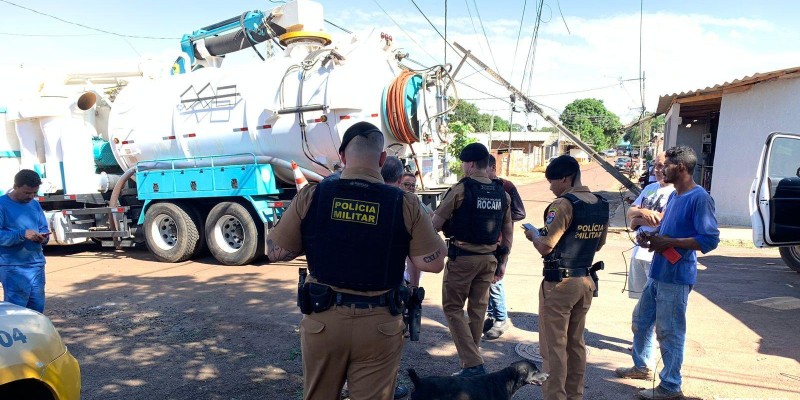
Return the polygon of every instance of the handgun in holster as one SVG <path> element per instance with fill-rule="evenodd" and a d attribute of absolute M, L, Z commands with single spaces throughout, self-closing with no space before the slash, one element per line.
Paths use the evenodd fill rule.
<path fill-rule="evenodd" d="M 406 304 L 406 308 L 404 312 L 403 317 L 408 327 L 410 337 L 410 341 L 418 341 L 420 332 L 422 309 L 421 305 L 425 295 L 425 291 L 423 287 L 412 288 Z"/>
<path fill-rule="evenodd" d="M 500 266 L 502 265 L 504 258 L 511 252 L 508 246 L 498 245 L 494 253 L 494 255 L 497 260 L 497 267 L 495 271 L 495 275 L 498 275 L 501 269 Z"/>
<path fill-rule="evenodd" d="M 593 293 L 593 297 L 599 297 L 599 276 L 597 275 L 597 271 L 604 270 L 604 261 L 599 261 L 594 263 L 589 270 L 591 278 L 595 285 L 595 289 Z"/>
<path fill-rule="evenodd" d="M 303 314 L 310 315 L 312 311 L 311 302 L 308 289 L 305 283 L 307 276 L 307 268 L 299 268 L 298 290 L 297 295 L 297 304 Z"/>

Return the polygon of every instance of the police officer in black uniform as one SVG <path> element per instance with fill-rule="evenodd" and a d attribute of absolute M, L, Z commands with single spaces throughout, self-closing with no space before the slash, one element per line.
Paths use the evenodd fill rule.
<path fill-rule="evenodd" d="M 552 400 L 578 400 L 583 398 L 586 352 L 583 334 L 587 315 L 596 287 L 595 270 L 602 267 L 600 263 L 593 267 L 594 254 L 605 244 L 609 215 L 608 202 L 581 184 L 579 164 L 572 156 L 562 155 L 553 160 L 546 169 L 545 175 L 550 184 L 550 189 L 558 198 L 545 210 L 544 225 L 541 231 L 531 230 L 525 232 L 544 259 L 544 280 L 540 288 L 539 305 L 539 343 L 543 361 L 543 370 L 551 375 L 543 386 L 544 399 Z"/>
<path fill-rule="evenodd" d="M 490 285 L 502 279 L 505 272 L 507 257 L 513 238 L 513 228 L 510 210 L 510 198 L 499 181 L 489 179 L 487 169 L 489 161 L 489 152 L 483 144 L 475 143 L 466 146 L 461 153 L 462 168 L 466 177 L 448 191 L 435 212 L 433 219 L 434 227 L 438 230 L 444 230 L 446 236 L 450 238 L 447 263 L 443 284 L 443 310 L 460 359 L 461 370 L 454 375 L 465 377 L 485 374 L 484 363 L 479 350 L 484 318 L 487 309 Z M 465 302 L 467 306 L 468 322 L 464 317 Z M 502 231 L 502 240 L 500 246 L 497 241 Z"/>
<path fill-rule="evenodd" d="M 310 273 L 300 291 L 298 301 L 305 316 L 300 325 L 304 383 L 304 400 L 337 400 L 343 384 L 347 380 L 351 399 L 392 399 L 403 345 L 402 304 L 398 301 L 407 255 L 419 270 L 438 273 L 443 269 L 444 243 L 433 229 L 429 217 L 421 212 L 416 196 L 384 184 L 380 171 L 386 157 L 383 133 L 371 123 L 359 122 L 345 131 L 339 151 L 345 166 L 339 179 L 329 179 L 302 189 L 267 238 L 267 250 L 270 261 L 286 261 L 305 252 Z"/>

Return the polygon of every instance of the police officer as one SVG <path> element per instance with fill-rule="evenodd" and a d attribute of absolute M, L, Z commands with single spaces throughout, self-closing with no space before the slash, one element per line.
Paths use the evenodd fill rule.
<path fill-rule="evenodd" d="M 505 272 L 507 257 L 513 238 L 513 229 L 509 205 L 511 200 L 504 190 L 501 182 L 489 180 L 487 172 L 489 153 L 484 144 L 474 143 L 466 146 L 459 155 L 465 177 L 448 191 L 435 211 L 433 222 L 435 228 L 443 231 L 450 240 L 448 251 L 448 259 L 443 282 L 443 310 L 460 359 L 461 370 L 453 375 L 465 377 L 485 374 L 484 363 L 479 350 L 484 318 L 487 308 L 490 284 L 501 280 Z M 465 302 L 467 306 L 468 322 L 464 317 Z M 497 256 L 499 252 L 503 254 L 499 266 Z M 502 231 L 501 247 L 497 242 Z"/>
<path fill-rule="evenodd" d="M 543 396 L 549 400 L 577 400 L 583 398 L 586 352 L 583 334 L 586 316 L 592 301 L 595 284 L 589 275 L 595 253 L 605 244 L 609 214 L 609 207 L 605 199 L 592 193 L 581 183 L 579 164 L 572 156 L 562 155 L 552 160 L 546 169 L 545 175 L 550 184 L 550 189 L 558 198 L 545 210 L 544 225 L 541 231 L 527 230 L 525 235 L 544 258 L 544 280 L 541 285 L 539 299 L 539 342 L 544 371 L 551 374 L 543 386 Z"/>
<path fill-rule="evenodd" d="M 404 261 L 408 255 L 419 270 L 436 273 L 443 269 L 446 247 L 432 227 L 430 219 L 420 211 L 416 197 L 401 190 L 384 184 L 380 171 L 386 157 L 383 133 L 372 124 L 360 122 L 346 130 L 339 151 L 345 166 L 339 179 L 326 180 L 302 189 L 267 238 L 267 251 L 270 261 L 288 261 L 305 252 L 310 273 L 302 290 L 301 309 L 305 314 L 300 325 L 305 400 L 337 400 L 346 379 L 352 399 L 392 399 L 402 350 L 404 325 L 394 295 L 403 282 Z"/>

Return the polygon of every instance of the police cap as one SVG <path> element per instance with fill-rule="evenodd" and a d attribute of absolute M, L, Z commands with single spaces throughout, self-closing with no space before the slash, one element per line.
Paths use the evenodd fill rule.
<path fill-rule="evenodd" d="M 560 179 L 574 175 L 579 171 L 580 167 L 576 159 L 568 155 L 561 155 L 550 162 L 546 168 L 545 175 L 547 179 L 552 180 Z"/>
<path fill-rule="evenodd" d="M 383 136 L 382 132 L 374 125 L 370 123 L 361 121 L 355 124 L 346 130 L 342 138 L 341 144 L 339 148 L 339 153 L 343 153 L 351 140 L 357 136 L 369 137 L 370 134 L 375 133 Z"/>
<path fill-rule="evenodd" d="M 483 160 L 489 158 L 489 153 L 487 149 L 483 144 L 477 143 L 471 143 L 463 148 L 459 156 L 459 159 L 464 162 L 470 162 Z"/>

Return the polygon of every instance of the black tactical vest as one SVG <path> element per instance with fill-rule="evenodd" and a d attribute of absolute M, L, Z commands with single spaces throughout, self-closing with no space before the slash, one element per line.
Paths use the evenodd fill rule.
<path fill-rule="evenodd" d="M 496 244 L 502 227 L 505 210 L 508 206 L 505 192 L 500 180 L 494 180 L 490 183 L 482 183 L 470 177 L 460 180 L 464 187 L 464 198 L 462 203 L 454 212 L 444 233 L 448 237 L 453 237 L 458 240 L 473 244 Z"/>
<path fill-rule="evenodd" d="M 573 210 L 572 222 L 556 245 L 555 249 L 545 257 L 545 261 L 559 261 L 560 268 L 587 268 L 592 265 L 594 256 L 603 233 L 606 230 L 609 218 L 609 206 L 607 200 L 600 196 L 595 194 L 598 199 L 598 203 L 590 204 L 582 201 L 572 193 L 568 193 L 562 196 L 571 202 Z"/>
<path fill-rule="evenodd" d="M 400 189 L 382 184 L 377 184 L 358 179 L 335 179 L 322 181 L 316 188 L 307 214 L 301 224 L 302 239 L 310 273 L 321 283 L 359 291 L 389 290 L 402 283 L 405 260 L 409 251 L 410 236 L 405 227 L 403 215 L 403 193 Z"/>

